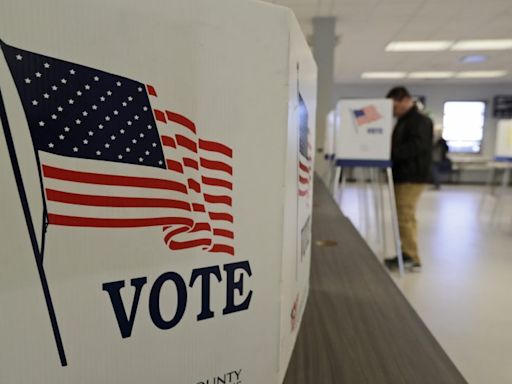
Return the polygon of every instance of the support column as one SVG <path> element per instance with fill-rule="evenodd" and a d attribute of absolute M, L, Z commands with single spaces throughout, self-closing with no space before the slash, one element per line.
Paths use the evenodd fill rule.
<path fill-rule="evenodd" d="M 318 70 L 317 107 L 316 118 L 316 149 L 323 148 L 326 131 L 326 123 L 327 115 L 334 106 L 333 94 L 334 74 L 334 53 L 337 41 L 336 34 L 336 17 L 315 17 L 313 20 L 313 29 L 312 44 L 313 54 L 317 64 Z M 319 174 L 323 174 L 325 165 L 325 161 L 317 161 L 315 165 L 316 170 Z M 318 155 L 323 157 L 323 153 L 316 152 Z"/>

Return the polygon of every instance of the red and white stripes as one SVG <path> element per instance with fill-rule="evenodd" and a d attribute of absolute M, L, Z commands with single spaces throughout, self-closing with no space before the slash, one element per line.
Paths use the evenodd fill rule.
<path fill-rule="evenodd" d="M 298 192 L 299 196 L 304 197 L 308 196 L 309 192 L 311 188 L 312 180 L 312 159 L 311 157 L 312 149 L 310 137 L 308 131 L 308 135 L 307 158 L 299 151 L 298 157 Z"/>
<path fill-rule="evenodd" d="M 233 239 L 234 241 L 232 206 L 232 149 L 223 144 L 198 138 L 196 126 L 191 120 L 183 116 L 163 107 L 154 88 L 148 85 L 148 94 L 152 96 L 150 99 L 161 138 L 168 170 L 173 173 L 173 179 L 179 180 L 186 185 L 187 191 L 186 199 L 191 209 L 186 216 L 192 220 L 191 226 L 175 224 L 163 226 L 164 241 L 171 250 L 188 249 L 198 247 L 206 251 L 224 253 L 234 255 Z"/>

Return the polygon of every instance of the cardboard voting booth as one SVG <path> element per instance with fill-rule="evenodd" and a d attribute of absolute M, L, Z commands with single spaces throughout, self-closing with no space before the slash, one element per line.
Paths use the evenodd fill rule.
<path fill-rule="evenodd" d="M 370 179 L 374 187 L 374 210 L 377 224 L 376 228 L 377 236 L 382 246 L 382 254 L 386 253 L 386 243 L 384 199 L 379 172 L 373 172 L 374 168 L 386 170 L 387 185 L 389 192 L 389 205 L 391 213 L 391 223 L 396 254 L 398 258 L 400 275 L 403 276 L 404 270 L 403 259 L 401 249 L 391 161 L 391 143 L 393 124 L 393 108 L 391 99 L 342 99 L 337 104 L 336 109 L 339 133 L 335 142 L 335 163 L 336 169 L 332 186 L 332 194 L 342 203 L 343 190 L 346 183 L 346 172 L 342 172 L 342 168 L 362 167 L 364 172 L 363 179 Z M 364 233 L 369 233 L 369 213 L 366 189 L 367 185 L 364 181 L 360 187 L 361 192 L 359 199 L 360 214 L 364 221 L 365 227 Z M 337 184 L 341 177 L 341 187 Z"/>
<path fill-rule="evenodd" d="M 0 14 L 0 213 L 1 264 L 0 273 L 0 383 L 145 383 L 158 384 L 241 383 L 246 384 L 279 383 L 283 380 L 307 300 L 311 242 L 312 178 L 316 92 L 316 66 L 296 19 L 289 10 L 264 3 L 235 0 L 68 1 L 36 2 L 25 0 L 7 0 Z"/>
<path fill-rule="evenodd" d="M 512 161 L 512 120 L 499 120 L 498 125 L 497 133 L 496 137 L 495 156 L 497 160 Z"/>
<path fill-rule="evenodd" d="M 392 102 L 388 99 L 343 99 L 338 102 L 336 111 L 339 122 L 339 127 L 340 133 L 336 140 L 336 159 L 345 161 L 346 165 L 353 161 L 355 165 L 362 165 L 361 162 L 370 161 L 373 163 L 389 163 L 390 159 L 391 145 L 391 136 L 393 123 L 392 110 Z"/>

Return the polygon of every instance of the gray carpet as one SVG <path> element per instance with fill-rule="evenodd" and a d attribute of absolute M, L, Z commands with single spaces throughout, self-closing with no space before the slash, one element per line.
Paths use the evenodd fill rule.
<path fill-rule="evenodd" d="M 351 223 L 343 216 L 320 180 L 316 177 L 314 194 L 313 241 L 310 294 L 295 349 L 287 373 L 285 384 L 298 384 L 363 383 L 416 384 L 467 383 L 383 268 Z M 335 240 L 338 245 L 330 247 L 320 247 L 314 243 L 319 240 Z"/>

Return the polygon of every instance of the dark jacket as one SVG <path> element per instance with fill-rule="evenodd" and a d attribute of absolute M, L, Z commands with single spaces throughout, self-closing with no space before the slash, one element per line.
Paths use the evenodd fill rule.
<path fill-rule="evenodd" d="M 399 118 L 393 131 L 392 140 L 392 152 L 391 157 L 393 164 L 393 175 L 395 183 L 402 183 L 406 182 L 419 183 L 428 183 L 431 179 L 432 148 L 433 136 L 433 125 L 432 120 L 419 111 L 414 105 L 405 115 Z"/>

